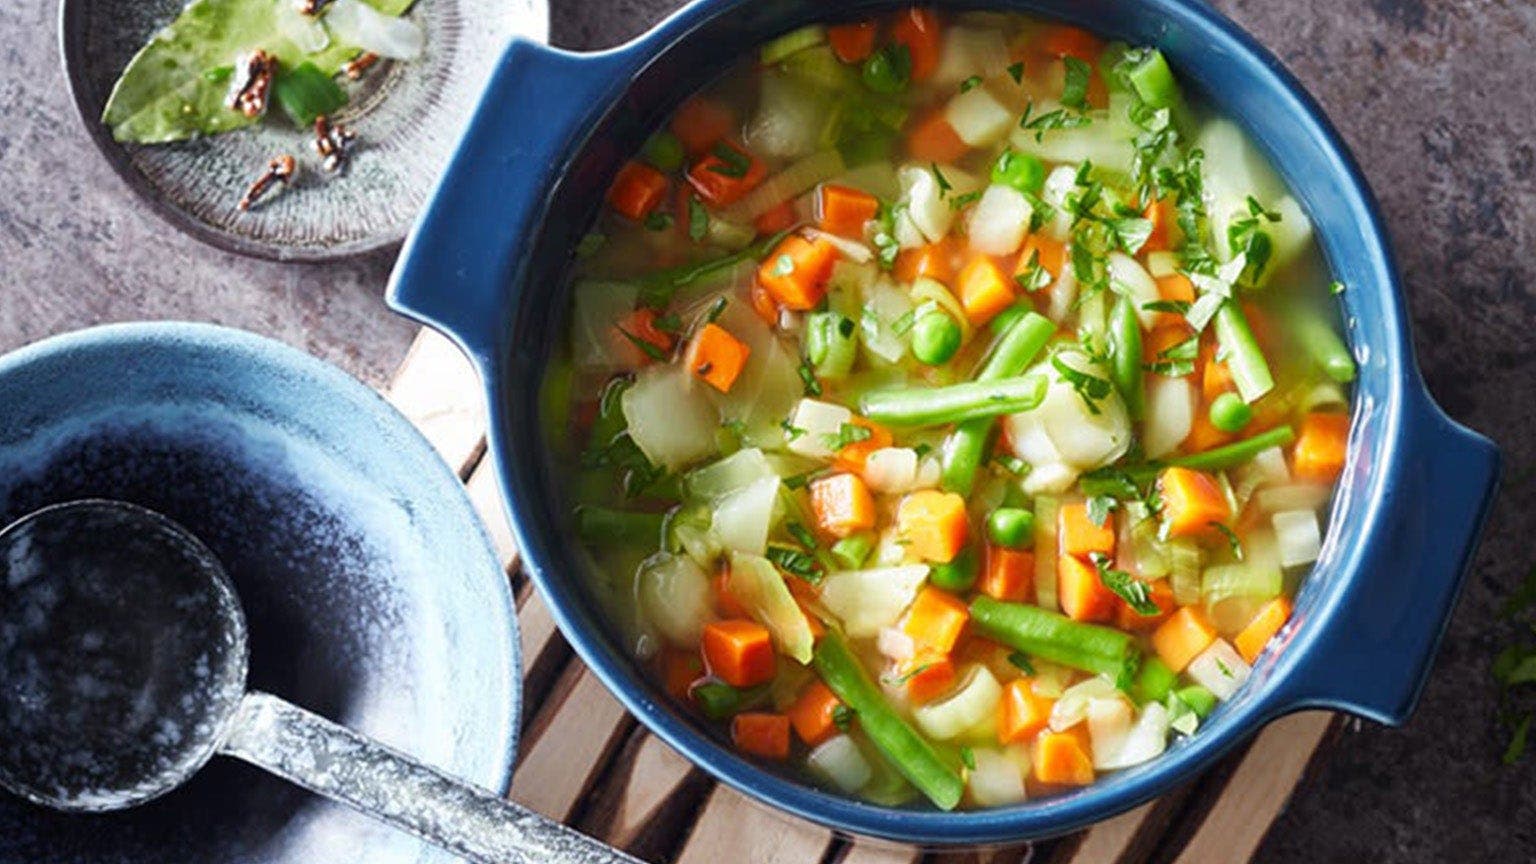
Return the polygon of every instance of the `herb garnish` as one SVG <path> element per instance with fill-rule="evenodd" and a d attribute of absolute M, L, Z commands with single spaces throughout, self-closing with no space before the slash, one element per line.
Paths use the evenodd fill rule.
<path fill-rule="evenodd" d="M 785 545 L 771 544 L 767 547 L 764 557 L 781 570 L 812 584 L 818 584 L 824 576 L 824 572 L 814 556 L 806 552 Z"/>
<path fill-rule="evenodd" d="M 968 92 L 983 83 L 983 79 L 978 75 L 972 75 L 960 83 L 959 90 L 962 94 Z"/>
<path fill-rule="evenodd" d="M 1111 512 L 1119 507 L 1119 501 L 1112 496 L 1104 495 L 1096 495 L 1088 498 L 1086 502 L 1086 513 L 1089 520 L 1094 524 L 1100 527 L 1104 527 L 1108 521 Z"/>
<path fill-rule="evenodd" d="M 1083 401 L 1091 414 L 1098 415 L 1102 413 L 1097 402 L 1108 397 L 1112 391 L 1113 385 L 1109 380 L 1075 369 L 1064 361 L 1059 353 L 1052 355 L 1050 362 L 1061 378 L 1069 384 Z"/>
<path fill-rule="evenodd" d="M 849 731 L 852 723 L 856 716 L 856 711 L 846 704 L 840 703 L 833 708 L 832 715 L 834 726 L 843 732 Z"/>
<path fill-rule="evenodd" d="M 1019 124 L 1021 129 L 1034 132 L 1037 143 L 1043 140 L 1045 132 L 1053 130 L 1077 128 L 1088 125 L 1091 121 L 1086 115 L 1073 113 L 1063 109 L 1056 109 L 1037 116 L 1032 116 L 1033 102 L 1027 108 Z"/>
<path fill-rule="evenodd" d="M 1021 84 L 1024 70 L 1024 66 L 1023 62 L 1015 62 L 1007 67 L 1006 71 L 1015 82 L 1017 84 Z"/>
<path fill-rule="evenodd" d="M 830 449 L 835 451 L 843 449 L 854 444 L 862 442 L 872 437 L 873 433 L 870 428 L 852 423 L 842 423 L 836 436 L 828 436 Z"/>
<path fill-rule="evenodd" d="M 740 178 L 745 177 L 751 166 L 751 160 L 748 156 L 727 143 L 722 141 L 715 144 L 710 153 L 719 161 L 709 165 L 707 169 L 714 173 L 730 178 Z"/>
<path fill-rule="evenodd" d="M 1065 81 L 1062 95 L 1060 100 L 1063 105 L 1082 111 L 1087 109 L 1087 94 L 1091 73 L 1091 67 L 1079 58 L 1068 56 L 1062 59 L 1065 65 Z"/>
<path fill-rule="evenodd" d="M 1245 560 L 1244 548 L 1239 538 L 1233 530 L 1222 522 L 1212 520 L 1209 525 L 1224 536 L 1236 560 L 1241 561 Z"/>
<path fill-rule="evenodd" d="M 1134 578 L 1127 572 L 1110 568 L 1111 559 L 1106 554 L 1095 552 L 1089 556 L 1095 567 L 1101 582 L 1105 587 L 1126 602 L 1137 614 L 1145 616 L 1159 615 L 1162 609 L 1151 600 L 1150 591 L 1146 583 Z"/>
<path fill-rule="evenodd" d="M 803 389 L 806 396 L 816 397 L 822 395 L 822 388 L 812 368 L 807 361 L 802 360 L 797 370 L 803 384 Z"/>
<path fill-rule="evenodd" d="M 1150 363 L 1144 364 L 1144 370 L 1168 377 L 1184 377 L 1193 373 L 1199 350 L 1199 336 L 1192 336 L 1158 352 L 1156 359 Z"/>
<path fill-rule="evenodd" d="M 1015 651 L 1009 654 L 1007 658 L 1009 663 L 1022 671 L 1027 675 L 1033 675 L 1037 674 L 1036 670 L 1028 656 L 1021 652 Z"/>
<path fill-rule="evenodd" d="M 688 214 L 689 218 L 688 231 L 689 237 L 696 242 L 702 241 L 707 235 L 709 227 L 709 215 L 707 210 L 697 197 L 690 196 L 688 200 Z"/>

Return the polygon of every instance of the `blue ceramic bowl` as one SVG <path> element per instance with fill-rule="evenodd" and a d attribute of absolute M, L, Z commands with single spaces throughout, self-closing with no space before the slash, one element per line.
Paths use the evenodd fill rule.
<path fill-rule="evenodd" d="M 1490 442 L 1450 422 L 1428 397 L 1415 364 L 1396 268 L 1373 200 L 1352 159 L 1315 104 L 1275 59 L 1229 21 L 1196 0 L 1000 0 L 984 3 L 936 3 L 940 7 L 1014 9 L 1061 18 L 1125 40 L 1160 46 L 1188 85 L 1246 128 L 1268 154 L 1311 216 L 1328 261 L 1349 290 L 1343 296 L 1349 340 L 1360 369 L 1348 463 L 1321 559 L 1300 594 L 1283 649 L 1264 656 L 1249 684 L 1193 737 L 1177 743 L 1161 758 L 1075 792 L 1007 808 L 956 813 L 878 807 L 829 794 L 742 760 L 719 737 L 677 711 L 612 639 L 581 585 L 564 514 L 552 507 L 560 482 L 545 459 L 537 396 L 547 358 L 565 330 L 567 264 L 618 166 L 678 101 L 772 36 L 823 17 L 829 5 L 815 0 L 699 0 L 631 44 L 601 54 L 571 54 L 521 42 L 511 45 L 433 200 L 407 243 L 389 292 L 394 307 L 453 336 L 480 369 L 491 408 L 492 445 L 527 566 L 581 656 L 645 725 L 718 778 L 758 799 L 832 828 L 906 841 L 949 843 L 1011 840 L 1066 832 L 1140 804 L 1195 775 L 1270 720 L 1303 708 L 1335 708 L 1394 725 L 1404 722 L 1420 693 L 1494 490 L 1498 456 Z M 862 0 L 837 5 L 839 14 L 893 8 L 897 3 Z"/>
<path fill-rule="evenodd" d="M 81 498 L 117 498 L 153 508 L 188 526 L 219 556 L 236 585 L 250 622 L 251 686 L 272 692 L 482 785 L 506 789 L 514 754 L 519 700 L 516 622 L 508 582 L 457 480 L 411 425 L 374 392 L 322 362 L 272 341 L 209 325 L 153 324 L 106 327 L 55 338 L 0 358 L 0 524 L 46 504 Z M 343 864 L 446 864 L 457 859 L 233 760 L 216 759 L 187 786 L 142 808 L 111 815 L 71 816 L 40 810 L 0 793 L 0 861 L 33 864 Z"/>

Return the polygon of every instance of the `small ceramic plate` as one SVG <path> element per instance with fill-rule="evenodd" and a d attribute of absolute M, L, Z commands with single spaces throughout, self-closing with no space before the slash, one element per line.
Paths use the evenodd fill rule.
<path fill-rule="evenodd" d="M 425 54 L 413 63 L 378 63 L 358 82 L 345 82 L 351 102 L 335 117 L 359 135 L 345 169 L 333 175 L 322 170 L 308 134 L 277 118 L 230 133 L 171 144 L 127 145 L 116 142 L 100 116 L 116 80 L 128 62 L 155 31 L 175 18 L 186 0 L 62 0 L 60 34 L 65 69 L 74 100 L 93 139 L 121 177 L 168 222 L 204 241 L 234 252 L 283 261 L 323 261 L 359 254 L 400 242 L 435 183 L 507 42 L 518 35 L 542 41 L 548 37 L 547 0 L 418 0 L 409 14 L 426 32 Z M 235 204 L 269 160 L 280 153 L 293 154 L 300 168 L 288 188 L 242 213 Z"/>

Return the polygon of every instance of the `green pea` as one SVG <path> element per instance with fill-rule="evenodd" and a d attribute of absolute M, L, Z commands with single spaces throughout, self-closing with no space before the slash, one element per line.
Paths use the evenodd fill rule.
<path fill-rule="evenodd" d="M 956 593 L 968 591 L 975 583 L 978 573 L 977 560 L 972 548 L 966 547 L 949 562 L 934 565 L 930 570 L 929 582 L 936 587 Z"/>
<path fill-rule="evenodd" d="M 910 78 L 911 70 L 911 58 L 909 50 L 906 45 L 896 44 L 887 46 L 873 53 L 865 62 L 861 71 L 861 77 L 866 87 L 874 92 L 884 94 L 895 94 L 904 90 Z"/>
<path fill-rule="evenodd" d="M 999 507 L 988 516 L 987 526 L 989 538 L 996 545 L 1012 549 L 1025 548 L 1032 544 L 1035 518 L 1033 512 L 1017 507 Z"/>
<path fill-rule="evenodd" d="M 912 352 L 919 361 L 928 365 L 939 365 L 951 359 L 959 349 L 962 339 L 962 331 L 958 323 L 948 314 L 940 310 L 933 310 L 922 315 L 914 324 L 912 334 Z"/>
<path fill-rule="evenodd" d="M 1249 424 L 1253 418 L 1253 412 L 1250 406 L 1235 393 L 1227 392 L 1216 397 L 1211 404 L 1209 410 L 1209 418 L 1212 425 L 1221 431 L 1229 433 L 1239 432 Z"/>
<path fill-rule="evenodd" d="M 681 143 L 677 137 L 668 131 L 659 131 L 650 137 L 643 146 L 642 155 L 645 160 L 663 172 L 672 172 L 680 169 L 685 160 L 685 154 Z"/>
<path fill-rule="evenodd" d="M 992 168 L 991 179 L 993 183 L 1010 186 L 1021 192 L 1037 193 L 1042 189 L 1045 176 L 1044 165 L 1039 159 L 1029 154 L 1007 149 L 1000 154 Z"/>

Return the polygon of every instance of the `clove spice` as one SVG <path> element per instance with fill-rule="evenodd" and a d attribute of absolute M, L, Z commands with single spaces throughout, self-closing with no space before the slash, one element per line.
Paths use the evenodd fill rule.
<path fill-rule="evenodd" d="M 267 194 L 274 185 L 279 184 L 286 185 L 295 173 L 297 163 L 290 154 L 282 154 L 271 159 L 265 170 L 249 187 L 238 203 L 238 210 L 247 211 L 259 200 Z"/>
<path fill-rule="evenodd" d="M 236 73 L 226 102 L 226 106 L 250 118 L 258 117 L 266 111 L 270 90 L 277 64 L 264 50 L 256 49 L 240 57 L 236 64 Z"/>

